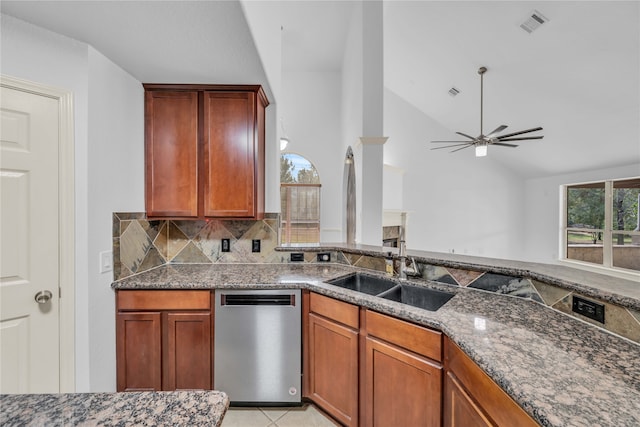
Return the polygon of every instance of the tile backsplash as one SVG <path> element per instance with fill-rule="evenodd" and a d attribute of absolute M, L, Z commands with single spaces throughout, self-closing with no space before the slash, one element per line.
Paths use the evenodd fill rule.
<path fill-rule="evenodd" d="M 256 263 L 285 262 L 289 254 L 273 250 L 278 244 L 279 214 L 266 214 L 265 220 L 147 220 L 145 213 L 113 213 L 113 222 L 114 279 L 118 280 L 167 263 L 179 264 L 198 263 Z M 222 239 L 230 239 L 230 252 L 222 252 Z M 252 252 L 252 242 L 255 238 L 260 240 L 260 252 Z"/>

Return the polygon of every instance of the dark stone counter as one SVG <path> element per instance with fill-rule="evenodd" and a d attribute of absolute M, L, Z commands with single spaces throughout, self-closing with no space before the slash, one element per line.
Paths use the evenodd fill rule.
<path fill-rule="evenodd" d="M 144 392 L 53 394 L 28 394 L 0 395 L 0 425 L 4 427 L 21 426 L 133 426 L 220 426 L 229 404 L 228 397 L 221 391 L 178 391 L 176 392 Z"/>

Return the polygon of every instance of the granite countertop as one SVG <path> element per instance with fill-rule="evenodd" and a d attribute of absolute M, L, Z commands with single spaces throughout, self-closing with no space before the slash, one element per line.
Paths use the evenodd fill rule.
<path fill-rule="evenodd" d="M 410 282 L 457 294 L 438 311 L 432 312 L 323 283 L 327 280 L 353 272 L 356 268 L 338 264 L 195 264 L 163 266 L 113 283 L 113 289 L 182 289 L 303 288 L 443 331 L 542 426 L 640 426 L 640 346 L 530 300 L 427 281 Z M 362 270 L 375 275 L 371 270 Z"/>
<path fill-rule="evenodd" d="M 23 426 L 164 426 L 174 425 L 195 426 L 220 426 L 224 415 L 229 405 L 229 400 L 225 393 L 217 391 L 178 391 L 174 392 L 139 392 L 105 393 L 49 394 L 28 394 L 0 395 L 0 425 L 4 427 Z"/>

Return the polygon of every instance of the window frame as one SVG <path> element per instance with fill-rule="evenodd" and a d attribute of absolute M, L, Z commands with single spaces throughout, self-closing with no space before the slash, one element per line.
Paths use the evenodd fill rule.
<path fill-rule="evenodd" d="M 640 176 L 636 177 L 622 178 L 582 182 L 561 185 L 560 190 L 561 202 L 559 251 L 561 255 L 559 262 L 569 264 L 574 267 L 586 270 L 626 279 L 636 280 L 640 278 L 640 271 L 613 266 L 614 235 L 619 234 L 623 230 L 617 230 L 613 228 L 613 209 L 614 185 L 616 182 L 640 179 Z M 605 192 L 604 197 L 604 229 L 584 229 L 577 227 L 568 227 L 568 188 L 582 185 L 595 185 L 604 183 Z M 569 231 L 602 231 L 602 264 L 598 264 L 586 261 L 568 258 L 568 240 L 567 236 Z M 640 231 L 631 231 L 625 230 L 623 234 L 640 235 Z"/>
<path fill-rule="evenodd" d="M 288 241 L 285 238 L 287 227 L 285 227 L 285 217 L 287 216 L 287 212 L 281 212 L 280 226 L 281 233 L 280 234 L 280 245 L 291 247 L 316 246 L 320 245 L 321 235 L 321 184 L 311 184 L 305 183 L 301 184 L 295 183 L 280 183 L 280 191 L 282 194 L 283 188 L 295 188 L 308 187 L 317 188 L 318 211 L 317 228 L 318 237 L 317 242 L 304 242 L 292 243 Z M 290 223 L 286 222 L 289 229 L 293 222 Z M 281 202 L 281 211 L 283 206 Z"/>

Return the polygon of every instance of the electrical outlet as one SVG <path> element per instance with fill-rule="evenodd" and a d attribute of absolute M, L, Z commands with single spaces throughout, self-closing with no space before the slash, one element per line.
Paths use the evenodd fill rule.
<path fill-rule="evenodd" d="M 99 269 L 100 273 L 106 273 L 112 271 L 113 269 L 112 251 L 104 251 L 99 253 Z"/>
<path fill-rule="evenodd" d="M 572 303 L 572 311 L 594 320 L 604 324 L 605 322 L 605 305 L 592 301 L 590 301 L 574 295 Z"/>
<path fill-rule="evenodd" d="M 329 262 L 331 261 L 331 257 L 330 253 L 318 253 L 317 256 L 317 262 Z"/>
<path fill-rule="evenodd" d="M 291 252 L 290 257 L 291 262 L 300 262 L 304 261 L 304 253 L 292 253 Z"/>
<path fill-rule="evenodd" d="M 257 253 L 261 251 L 261 240 L 259 239 L 253 239 L 252 242 L 252 252 Z"/>
<path fill-rule="evenodd" d="M 230 252 L 230 239 L 228 238 L 223 238 L 221 244 L 221 251 L 224 252 Z"/>

